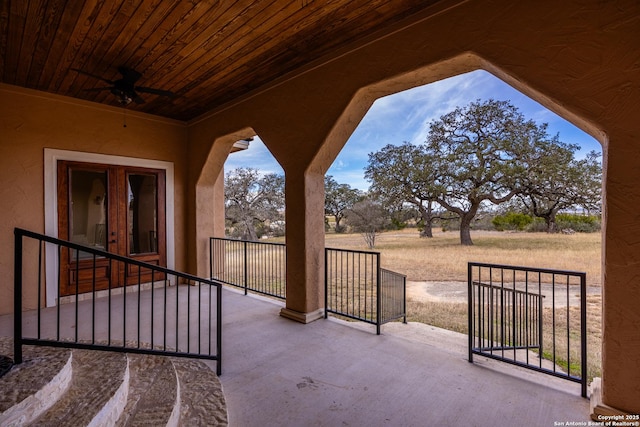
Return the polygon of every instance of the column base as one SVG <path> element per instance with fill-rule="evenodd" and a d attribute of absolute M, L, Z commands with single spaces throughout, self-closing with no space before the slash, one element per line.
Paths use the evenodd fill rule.
<path fill-rule="evenodd" d="M 304 313 L 292 310 L 288 308 L 282 308 L 280 312 L 280 316 L 305 324 L 310 323 L 314 321 L 324 317 L 324 309 L 319 309 L 308 313 Z"/>
<path fill-rule="evenodd" d="M 591 384 L 590 407 L 590 416 L 592 420 L 600 422 L 616 420 L 624 420 L 624 418 L 614 418 L 617 417 L 623 417 L 628 414 L 625 412 L 609 406 L 603 403 L 602 398 L 602 389 L 601 378 L 594 378 Z"/>

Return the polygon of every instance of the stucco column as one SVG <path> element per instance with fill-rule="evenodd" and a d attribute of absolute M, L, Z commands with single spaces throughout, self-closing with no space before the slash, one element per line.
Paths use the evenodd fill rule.
<path fill-rule="evenodd" d="M 210 136 L 212 132 L 208 127 L 192 131 L 189 153 L 190 168 L 188 172 L 189 176 L 187 236 L 188 258 L 187 263 L 189 272 L 200 277 L 209 277 L 209 237 L 224 237 L 225 225 L 224 192 L 224 164 L 236 140 L 248 138 L 256 133 L 250 128 L 245 128 L 239 131 L 231 132 L 214 140 Z"/>
<path fill-rule="evenodd" d="M 195 274 L 200 277 L 210 277 L 209 264 L 209 237 L 224 237 L 225 212 L 224 201 L 224 169 L 220 169 L 217 174 L 213 173 L 209 174 L 203 173 L 196 187 L 195 198 L 195 207 L 196 213 L 195 217 L 196 225 L 195 229 L 196 255 L 196 263 Z"/>
<path fill-rule="evenodd" d="M 286 205 L 286 244 L 287 270 L 286 307 L 281 310 L 282 316 L 304 323 L 308 323 L 322 317 L 324 304 L 324 175 L 320 173 L 307 173 L 296 171 L 285 171 Z"/>
<path fill-rule="evenodd" d="M 610 407 L 633 414 L 640 414 L 640 209 L 640 185 L 640 147 L 636 139 L 626 132 L 618 136 L 611 135 L 611 146 L 608 151 L 605 167 L 605 192 L 604 196 L 605 216 L 605 225 L 603 230 L 604 248 L 603 323 L 602 372 L 602 403 Z"/>

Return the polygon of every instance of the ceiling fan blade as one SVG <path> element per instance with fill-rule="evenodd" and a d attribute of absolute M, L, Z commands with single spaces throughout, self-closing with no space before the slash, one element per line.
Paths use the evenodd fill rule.
<path fill-rule="evenodd" d="M 122 80 L 132 85 L 142 76 L 142 74 L 133 69 L 123 66 L 119 66 L 118 70 L 122 75 L 123 76 Z"/>
<path fill-rule="evenodd" d="M 133 99 L 137 104 L 141 104 L 145 103 L 144 99 L 138 95 L 136 93 L 134 97 L 133 98 Z"/>
<path fill-rule="evenodd" d="M 172 92 L 153 88 L 136 86 L 135 89 L 136 90 L 144 93 L 148 93 L 157 95 L 170 97 L 174 97 L 176 95 Z"/>
<path fill-rule="evenodd" d="M 114 87 L 110 86 L 112 87 L 105 87 L 93 88 L 83 89 L 83 91 L 88 92 L 95 92 L 107 90 L 110 90 Z"/>
<path fill-rule="evenodd" d="M 71 68 L 71 70 L 76 72 L 82 74 L 98 79 L 109 84 L 114 84 L 114 82 L 104 78 L 100 76 L 95 75 L 81 70 L 73 68 Z"/>

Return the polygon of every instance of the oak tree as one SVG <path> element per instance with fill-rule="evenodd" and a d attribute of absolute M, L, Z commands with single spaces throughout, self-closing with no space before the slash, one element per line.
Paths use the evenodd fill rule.
<path fill-rule="evenodd" d="M 335 233 L 341 233 L 345 228 L 340 224 L 345 215 L 346 211 L 363 198 L 363 194 L 360 190 L 351 188 L 348 184 L 340 184 L 330 175 L 325 175 L 325 215 L 330 215 L 335 217 Z"/>
<path fill-rule="evenodd" d="M 519 192 L 518 185 L 524 173 L 524 169 L 520 159 L 521 154 L 533 141 L 546 135 L 532 120 L 526 120 L 516 107 L 507 101 L 490 100 L 483 102 L 479 100 L 464 107 L 458 107 L 453 111 L 430 123 L 430 128 L 426 143 L 427 148 L 436 162 L 435 166 L 439 172 L 442 188 L 436 200 L 441 206 L 460 217 L 460 240 L 463 245 L 473 245 L 470 233 L 472 221 L 482 206 L 488 203 L 498 204 L 508 201 Z"/>
<path fill-rule="evenodd" d="M 234 234 L 246 240 L 258 240 L 257 228 L 268 222 L 281 221 L 283 217 L 284 203 L 284 176 L 272 173 L 261 176 L 257 169 L 250 168 L 238 168 L 227 173 L 225 177 L 225 217 L 235 231 Z"/>
<path fill-rule="evenodd" d="M 583 208 L 592 212 L 600 210 L 601 196 L 602 168 L 599 159 L 600 155 L 594 151 L 589 152 L 584 159 L 576 160 L 573 154 L 579 149 L 578 145 L 561 143 L 556 135 L 550 143 L 545 143 L 532 147 L 525 161 L 527 173 L 523 179 L 521 191 L 518 197 L 531 215 L 545 219 L 548 234 L 557 232 L 556 216 L 561 210 Z"/>
<path fill-rule="evenodd" d="M 378 151 L 369 154 L 369 161 L 365 171 L 365 178 L 371 182 L 370 193 L 387 206 L 400 206 L 407 204 L 415 208 L 419 214 L 422 229 L 420 235 L 422 237 L 433 237 L 432 228 L 433 221 L 438 217 L 436 199 L 441 190 L 438 170 L 435 166 L 435 160 L 424 145 L 414 145 L 406 141 L 402 145 L 397 146 L 389 144 Z"/>

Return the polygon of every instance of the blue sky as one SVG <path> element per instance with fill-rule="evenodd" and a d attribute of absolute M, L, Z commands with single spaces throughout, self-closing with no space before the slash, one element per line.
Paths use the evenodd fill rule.
<path fill-rule="evenodd" d="M 337 182 L 349 184 L 353 188 L 368 190 L 369 184 L 364 178 L 364 169 L 368 162 L 368 154 L 377 151 L 387 144 L 401 144 L 404 140 L 417 144 L 424 142 L 428 133 L 429 123 L 459 106 L 464 106 L 477 99 L 486 100 L 492 98 L 498 100 L 509 100 L 528 119 L 532 119 L 538 123 L 549 123 L 548 132 L 551 136 L 558 133 L 562 142 L 579 144 L 581 149 L 577 154 L 578 159 L 593 149 L 601 153 L 602 148 L 598 141 L 570 123 L 487 72 L 483 71 L 475 71 L 434 83 L 394 94 L 378 99 L 372 106 L 350 138 L 328 171 L 327 175 L 332 175 Z M 229 171 L 239 167 L 251 167 L 257 169 L 262 173 L 276 173 L 283 174 L 283 170 L 259 138 L 254 138 L 248 150 L 230 155 L 225 165 L 225 170 Z"/>

